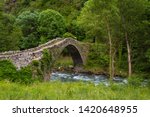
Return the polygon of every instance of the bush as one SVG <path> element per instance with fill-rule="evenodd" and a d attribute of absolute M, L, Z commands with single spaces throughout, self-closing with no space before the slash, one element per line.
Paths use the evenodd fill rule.
<path fill-rule="evenodd" d="M 38 19 L 39 25 L 38 29 L 41 37 L 44 38 L 46 38 L 48 41 L 48 39 L 52 39 L 56 37 L 60 37 L 64 34 L 65 30 L 65 26 L 66 28 L 64 18 L 59 12 L 49 9 L 42 11 L 40 14 Z"/>
<path fill-rule="evenodd" d="M 20 69 L 22 70 L 17 71 L 15 66 L 10 62 L 12 61 L 4 60 L 2 61 L 0 61 L 0 80 L 10 80 L 8 81 L 23 83 L 28 84 L 33 82 L 32 75 L 32 71 L 30 66 L 28 66 L 24 68 Z"/>
<path fill-rule="evenodd" d="M 107 54 L 107 47 L 105 45 L 101 44 L 95 44 L 91 45 L 88 57 L 87 64 L 89 66 L 95 66 L 104 67 L 108 67 L 109 63 L 109 56 Z"/>
<path fill-rule="evenodd" d="M 134 76 L 131 76 L 128 80 L 129 85 L 136 86 L 141 86 L 144 78 L 143 77 L 138 75 L 139 76 L 135 75 L 132 75 Z"/>
<path fill-rule="evenodd" d="M 51 51 L 50 53 L 48 49 L 44 49 L 46 50 L 43 50 L 43 55 L 41 60 L 39 61 L 35 61 L 37 60 L 32 61 L 31 68 L 32 66 L 32 76 L 34 79 L 43 80 L 41 79 L 45 80 L 49 80 L 50 79 L 50 75 L 52 70 L 53 62 L 54 62 L 52 56 Z"/>
<path fill-rule="evenodd" d="M 16 82 L 25 83 L 23 84 L 28 84 L 33 83 L 32 72 L 32 70 L 30 66 L 26 66 L 28 67 L 23 68 L 20 70 L 19 70 L 17 74 L 18 74 L 18 79 L 17 77 Z"/>
<path fill-rule="evenodd" d="M 15 81 L 16 80 L 18 76 L 17 75 L 17 71 L 15 67 L 10 61 L 4 60 L 2 61 L 0 61 L 0 80 L 6 80 Z"/>

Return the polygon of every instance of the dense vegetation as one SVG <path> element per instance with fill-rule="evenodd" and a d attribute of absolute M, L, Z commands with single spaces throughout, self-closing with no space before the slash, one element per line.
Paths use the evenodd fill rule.
<path fill-rule="evenodd" d="M 71 37 L 78 40 L 82 41 L 90 45 L 90 51 L 87 64 L 84 68 L 93 71 L 107 72 L 111 78 L 115 75 L 124 75 L 127 77 L 132 78 L 136 76 L 141 79 L 150 79 L 150 10 L 150 0 L 7 0 L 3 1 L 0 1 L 0 52 L 12 50 L 22 50 L 35 47 L 52 39 L 58 37 Z M 37 79 L 46 78 L 50 73 L 52 65 L 51 64 L 52 60 L 48 59 L 45 57 L 39 62 L 35 61 L 29 66 L 18 71 L 15 68 L 10 61 L 0 61 L 0 80 L 7 80 L 11 81 L 24 83 L 26 84 L 31 83 Z M 11 86 L 9 88 L 13 87 L 17 87 L 17 84 L 7 83 Z M 86 99 L 99 99 L 100 93 L 95 97 Z M 128 89 L 134 92 L 134 88 L 130 87 L 124 87 Z M 125 99 L 140 99 L 133 96 Z M 51 58 L 50 52 L 44 54 L 50 58 Z M 145 90 L 147 93 L 147 89 L 141 89 L 138 87 L 139 92 Z M 97 91 L 99 88 L 92 86 L 91 88 Z M 69 84 L 62 84 L 61 86 L 68 87 Z M 39 97 L 39 99 L 46 99 L 46 97 Z M 9 97 L 1 97 L 1 99 L 7 98 L 12 99 Z M 146 99 L 150 97 L 140 97 L 143 99 Z M 20 97 L 13 97 L 14 99 L 18 99 Z M 27 96 L 22 99 L 29 99 Z M 62 65 L 58 61 L 57 65 Z M 118 93 L 113 92 L 114 96 Z M 70 63 L 66 61 L 67 66 Z M 45 64 L 50 62 L 49 66 Z M 60 97 L 54 96 L 55 99 Z M 109 99 L 105 97 L 101 99 Z M 88 90 L 85 85 L 85 90 Z M 86 96 L 90 94 L 87 92 Z M 110 99 L 117 99 L 115 97 Z M 1 82 L 2 84 L 7 82 Z M 1 87 L 3 89 L 5 85 Z M 64 91 L 68 91 L 65 88 Z M 112 92 L 111 88 L 109 92 Z M 61 61 L 65 62 L 63 59 Z M 52 83 L 51 85 L 55 87 Z M 26 86 L 22 86 L 22 88 Z"/>
<path fill-rule="evenodd" d="M 2 80 L 6 80 L 14 82 L 22 83 L 27 84 L 29 84 L 33 82 L 32 75 L 32 70 L 30 66 L 29 68 L 29 66 L 18 71 L 17 71 L 15 66 L 9 61 L 3 60 L 5 61 L 0 61 L 0 81 Z"/>
<path fill-rule="evenodd" d="M 56 37 L 63 37 L 70 36 L 78 39 L 79 40 L 88 41 L 102 44 L 106 47 L 107 52 L 101 53 L 103 55 L 109 55 L 107 63 L 106 61 L 106 57 L 102 58 L 103 64 L 109 63 L 109 70 L 111 78 L 114 75 L 116 70 L 128 70 L 128 74 L 130 77 L 132 73 L 139 72 L 146 74 L 150 73 L 149 72 L 150 56 L 150 44 L 149 40 L 150 34 L 150 4 L 149 0 L 89 0 L 59 0 L 61 1 L 53 0 L 5 0 L 0 3 L 0 43 L 1 46 L 0 51 L 4 51 L 20 49 L 25 49 L 37 46 L 40 44 L 45 42 Z M 96 58 L 100 58 L 97 55 Z"/>

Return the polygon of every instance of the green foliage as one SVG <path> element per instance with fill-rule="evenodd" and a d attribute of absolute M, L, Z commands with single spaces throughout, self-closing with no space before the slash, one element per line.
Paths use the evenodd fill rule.
<path fill-rule="evenodd" d="M 0 48 L 0 52 L 5 51 L 11 50 L 15 50 L 19 49 L 19 41 L 21 37 L 21 35 L 22 35 L 20 30 L 19 29 L 19 28 L 14 26 L 15 17 L 14 16 L 10 14 L 0 13 L 0 43 L 1 47 Z"/>
<path fill-rule="evenodd" d="M 96 19 L 95 14 L 94 15 L 90 9 L 91 5 L 93 5 L 92 2 L 93 2 L 92 0 L 88 0 L 85 4 L 82 10 L 81 11 L 81 12 L 78 18 L 77 19 L 77 24 L 81 27 L 83 27 L 86 31 L 86 35 L 90 34 L 91 35 L 93 36 L 91 37 L 95 36 L 99 36 L 95 34 L 98 34 L 100 32 L 101 28 L 99 25 L 98 19 Z"/>
<path fill-rule="evenodd" d="M 43 56 L 40 62 L 41 62 L 41 69 L 43 72 L 50 71 L 51 71 L 51 70 L 53 63 L 52 54 L 48 51 L 50 50 L 45 49 L 43 52 Z"/>
<path fill-rule="evenodd" d="M 57 60 L 54 64 L 54 67 L 62 69 L 60 68 L 62 68 L 63 71 L 63 68 L 67 68 L 72 66 L 73 68 L 73 63 L 72 59 L 69 55 L 65 56 L 61 55 L 63 56 L 58 57 L 60 58 L 58 59 Z"/>
<path fill-rule="evenodd" d="M 52 39 L 56 37 L 60 37 L 64 34 L 66 26 L 65 25 L 64 17 L 58 12 L 54 10 L 50 9 L 48 9 L 43 11 L 39 14 L 39 18 L 38 19 L 39 25 L 38 29 L 41 37 L 43 38 L 43 37 L 47 39 L 47 40 Z"/>
<path fill-rule="evenodd" d="M 21 69 L 22 70 L 17 71 L 19 70 L 16 70 L 16 68 L 11 62 L 7 60 L 2 60 L 4 61 L 0 61 L 0 81 L 5 80 L 11 81 L 13 82 L 17 82 L 25 84 L 29 84 L 33 82 L 32 76 L 32 72 L 30 67 L 29 66 Z"/>
<path fill-rule="evenodd" d="M 0 61 L 0 80 L 6 80 L 15 81 L 17 78 L 17 74 L 16 76 L 17 72 L 15 67 L 10 61 L 4 60 L 2 61 Z"/>
<path fill-rule="evenodd" d="M 16 77 L 18 77 L 15 82 L 18 82 L 26 84 L 30 84 L 34 82 L 34 79 L 32 77 L 32 70 L 30 66 L 27 66 L 27 67 L 20 69 L 22 70 L 16 71 L 18 72 L 18 76 Z"/>
<path fill-rule="evenodd" d="M 145 55 L 147 58 L 150 63 L 150 49 L 148 49 Z"/>
<path fill-rule="evenodd" d="M 34 79 L 36 81 L 43 81 L 43 76 L 40 66 L 40 61 L 35 60 L 31 62 L 33 63 L 31 65 L 32 73 L 32 79 Z"/>
<path fill-rule="evenodd" d="M 112 28 L 114 28 L 111 26 L 115 23 L 113 22 L 118 22 L 117 13 L 118 10 L 116 6 L 116 1 L 114 0 L 98 0 L 100 1 L 94 0 L 88 0 L 85 4 L 82 10 L 81 9 L 81 13 L 77 19 L 78 25 L 82 26 L 86 31 L 87 36 L 90 35 L 93 37 L 95 37 L 96 40 L 103 38 L 107 38 L 107 25 L 108 25 Z M 112 29 L 112 34 L 114 30 L 115 29 Z"/>
<path fill-rule="evenodd" d="M 51 53 L 50 54 L 49 50 L 46 49 L 43 51 L 43 55 L 41 60 L 39 61 L 32 61 L 31 68 L 32 66 L 32 77 L 35 79 L 39 79 L 40 80 L 44 79 L 45 81 L 50 79 L 51 69 L 52 71 L 53 61 L 54 63 Z"/>
<path fill-rule="evenodd" d="M 121 22 L 122 32 L 124 33 L 126 32 L 128 36 L 128 40 L 130 44 L 131 48 L 132 59 L 133 67 L 131 67 L 135 70 L 133 71 L 142 72 L 148 71 L 146 70 L 150 68 L 146 65 L 147 63 L 147 59 L 146 61 L 145 53 L 149 44 L 147 42 L 149 41 L 145 41 L 150 37 L 148 35 L 149 31 L 147 31 L 147 27 L 144 22 L 146 21 L 147 23 L 147 15 L 149 15 L 145 12 L 147 12 L 148 4 L 149 4 L 147 0 L 123 0 L 118 2 L 119 12 L 121 18 Z M 121 37 L 124 38 L 125 38 L 125 36 Z"/>
<path fill-rule="evenodd" d="M 32 33 L 37 31 L 38 24 L 37 21 L 38 17 L 38 13 L 37 12 L 29 11 L 25 11 L 21 13 L 16 19 L 16 25 L 19 25 L 23 32 L 24 36 L 26 36 L 32 34 Z"/>
<path fill-rule="evenodd" d="M 150 35 L 149 30 L 149 14 L 150 2 L 147 0 L 98 0 L 100 1 L 94 0 L 88 0 L 85 4 L 77 20 L 78 25 L 86 30 L 86 37 L 92 39 L 94 43 L 94 41 L 103 43 L 102 42 L 107 44 L 110 43 L 107 39 L 108 37 L 107 33 L 109 32 L 109 36 L 111 37 L 112 41 L 112 52 L 115 52 L 109 57 L 114 56 L 115 60 L 117 60 L 116 56 L 119 56 L 119 61 L 114 61 L 120 66 L 120 70 L 121 69 L 127 68 L 127 50 L 125 37 L 125 33 L 127 33 L 129 42 L 129 46 L 131 46 L 130 50 L 131 48 L 132 63 L 134 71 L 142 72 L 149 71 L 148 69 L 150 68 L 147 63 L 148 58 L 146 58 L 145 53 L 148 49 L 150 45 L 149 39 Z M 106 28 L 109 27 L 108 29 Z M 101 41 L 96 41 L 99 40 Z"/>
<path fill-rule="evenodd" d="M 21 13 L 16 19 L 16 20 L 15 24 L 20 27 L 21 31 L 22 29 L 23 36 L 20 42 L 20 48 L 23 49 L 31 48 L 37 46 L 39 43 L 39 35 L 37 30 L 38 26 L 38 14 L 39 16 L 38 12 L 29 11 L 25 11 Z"/>
<path fill-rule="evenodd" d="M 39 39 L 37 38 L 36 37 L 34 34 L 31 34 L 25 37 L 21 37 L 19 44 L 21 44 L 19 46 L 21 50 L 26 49 L 27 49 L 35 47 L 39 44 Z"/>
<path fill-rule="evenodd" d="M 148 86 L 150 89 L 150 78 L 148 81 Z"/>
<path fill-rule="evenodd" d="M 115 56 L 115 48 L 113 49 L 114 45 L 115 46 L 114 42 L 119 40 L 117 40 L 118 38 L 116 33 L 118 32 L 118 31 L 116 27 L 119 21 L 118 8 L 116 2 L 116 0 L 98 0 L 100 1 L 94 0 L 88 0 L 85 4 L 84 8 L 83 8 L 79 17 L 78 18 L 78 24 L 84 26 L 85 31 L 86 29 L 86 34 L 92 36 L 93 42 L 96 42 L 97 40 L 102 38 L 106 40 L 104 42 L 110 46 L 108 46 L 109 50 L 109 72 L 110 78 L 112 78 L 114 74 L 113 72 L 114 70 L 114 61 L 113 63 Z M 114 40 L 115 38 L 115 41 Z"/>
<path fill-rule="evenodd" d="M 137 87 L 137 86 L 141 86 L 144 78 L 142 76 L 138 75 L 131 75 L 133 76 L 128 79 L 128 83 L 129 85 Z"/>
<path fill-rule="evenodd" d="M 76 20 L 74 20 L 69 24 L 67 26 L 67 31 L 72 34 L 77 38 L 77 40 L 81 41 L 85 39 L 85 32 L 83 27 L 82 29 L 82 27 L 78 25 Z"/>
<path fill-rule="evenodd" d="M 109 45 L 107 25 L 109 25 L 110 31 L 109 31 L 112 38 L 112 56 L 114 56 L 115 64 L 120 69 L 127 72 L 127 49 L 125 39 L 125 31 L 128 35 L 129 44 L 131 48 L 132 64 L 133 72 L 149 74 L 150 64 L 150 57 L 149 51 L 150 43 L 149 39 L 150 35 L 150 0 L 16 0 L 14 3 L 10 0 L 6 0 L 4 1 L 0 1 L 0 52 L 5 51 L 12 50 L 25 49 L 37 46 L 41 43 L 45 43 L 49 40 L 58 36 L 71 37 L 75 37 L 81 41 L 99 42 L 105 45 Z M 92 51 L 93 53 L 91 62 L 87 62 L 92 66 L 93 62 L 95 66 L 107 66 L 107 57 L 103 57 L 108 54 L 108 51 L 105 55 L 100 52 L 99 55 L 96 49 Z M 108 50 L 109 46 L 106 46 L 106 50 Z M 96 57 L 102 55 L 102 57 Z"/>
<path fill-rule="evenodd" d="M 108 50 L 106 49 L 106 45 L 100 44 L 95 44 L 91 45 L 88 57 L 87 65 L 92 67 L 95 66 L 104 67 L 104 68 L 108 67 L 109 62 L 109 58 L 107 54 Z"/>
<path fill-rule="evenodd" d="M 10 99 L 15 100 L 20 100 L 24 99 L 33 100 L 77 100 L 123 100 L 145 100 L 150 99 L 150 91 L 148 87 L 139 87 L 137 86 L 136 88 L 132 86 L 124 85 L 114 85 L 107 87 L 109 86 L 100 85 L 102 84 L 96 86 L 90 83 L 77 82 L 73 83 L 68 82 L 64 83 L 58 82 L 39 83 L 35 83 L 32 85 L 23 85 L 21 84 L 8 82 L 0 81 L 0 99 L 7 100 L 5 99 L 10 100 Z"/>
<path fill-rule="evenodd" d="M 2 80 L 6 80 L 14 82 L 25 83 L 23 84 L 28 84 L 32 83 L 36 81 L 44 81 L 42 80 L 46 78 L 49 79 L 50 77 L 50 75 L 52 68 L 53 63 L 52 56 L 48 50 L 44 50 L 43 52 L 43 56 L 41 60 L 39 61 L 33 61 L 32 64 L 26 67 L 19 69 L 21 70 L 16 70 L 16 68 L 11 62 L 11 61 L 6 60 L 0 61 L 0 81 Z"/>
<path fill-rule="evenodd" d="M 21 2 L 23 3 L 21 4 L 26 6 L 30 4 L 31 0 L 24 0 Z"/>
<path fill-rule="evenodd" d="M 62 36 L 65 38 L 72 37 L 70 38 L 76 39 L 76 37 L 72 34 L 68 32 L 67 32 Z"/>

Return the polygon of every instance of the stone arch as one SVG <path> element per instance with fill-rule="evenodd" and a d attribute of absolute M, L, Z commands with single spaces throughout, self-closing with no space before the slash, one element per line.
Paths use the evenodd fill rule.
<path fill-rule="evenodd" d="M 74 66 L 79 66 L 83 65 L 83 60 L 81 55 L 78 49 L 78 47 L 77 49 L 74 45 L 70 44 L 68 45 L 65 47 L 64 47 L 62 51 L 66 48 L 71 56 L 74 64 Z"/>

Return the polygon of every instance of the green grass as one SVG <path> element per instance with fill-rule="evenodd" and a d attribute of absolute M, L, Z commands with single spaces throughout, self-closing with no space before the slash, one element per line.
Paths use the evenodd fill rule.
<path fill-rule="evenodd" d="M 37 82 L 29 85 L 25 85 L 17 83 L 13 83 L 8 81 L 0 81 L 0 99 L 3 100 L 33 100 L 31 99 L 38 100 L 70 100 L 68 99 L 75 100 L 90 100 L 88 99 L 99 100 L 145 100 L 150 99 L 150 88 L 146 87 L 138 87 L 127 85 L 119 85 L 117 84 L 107 87 L 101 84 L 102 85 L 95 86 L 94 84 L 90 83 L 77 82 L 73 82 L 69 83 L 69 82 L 64 83 L 57 81 L 53 82 L 41 83 Z"/>
<path fill-rule="evenodd" d="M 54 67 L 69 67 L 70 65 L 73 66 L 73 62 L 71 56 L 63 56 L 65 57 L 61 56 L 60 57 L 56 62 L 55 61 Z"/>

